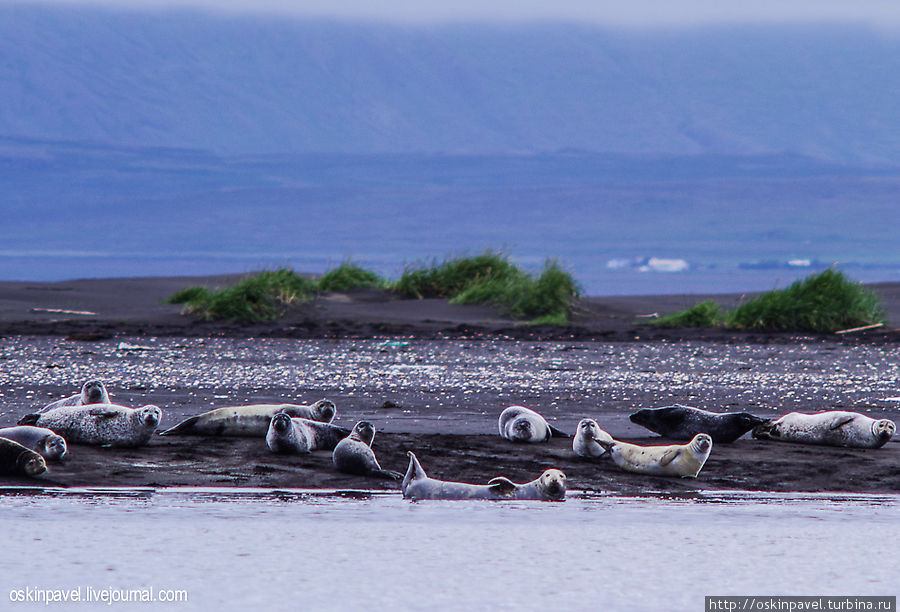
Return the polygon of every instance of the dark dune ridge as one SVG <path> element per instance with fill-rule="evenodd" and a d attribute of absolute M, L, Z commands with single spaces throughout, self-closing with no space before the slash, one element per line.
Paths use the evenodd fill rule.
<path fill-rule="evenodd" d="M 20 358 L 16 351 L 45 344 L 52 335 L 73 354 L 93 355 L 122 337 L 134 341 L 142 336 L 181 338 L 235 337 L 252 346 L 255 337 L 292 338 L 399 338 L 417 348 L 466 341 L 459 358 L 471 360 L 528 339 L 537 348 L 562 341 L 588 347 L 650 344 L 660 359 L 687 345 L 699 355 L 696 340 L 711 344 L 717 353 L 746 364 L 748 357 L 737 353 L 752 345 L 772 345 L 772 354 L 800 346 L 827 361 L 839 350 L 862 363 L 867 357 L 860 350 L 890 352 L 899 335 L 893 328 L 843 336 L 659 330 L 635 323 L 636 315 L 669 312 L 692 305 L 708 296 L 645 296 L 629 298 L 588 298 L 579 304 L 574 326 L 566 329 L 525 328 L 499 316 L 493 308 L 452 306 L 441 300 L 395 300 L 378 291 L 329 295 L 290 313 L 283 321 L 246 328 L 226 323 L 202 323 L 180 314 L 180 307 L 161 303 L 172 292 L 202 280 L 212 285 L 227 278 L 90 280 L 61 283 L 0 283 L 0 337 L 15 338 L 2 357 L 8 365 Z M 539 410 L 564 431 L 573 432 L 580 416 L 593 416 L 615 437 L 643 444 L 668 443 L 628 423 L 627 414 L 635 406 L 650 407 L 681 402 L 721 411 L 749 411 L 768 418 L 806 405 L 761 406 L 765 397 L 780 395 L 770 389 L 752 389 L 750 399 L 700 384 L 686 392 L 630 388 L 628 401 L 596 398 L 574 387 L 565 393 L 535 385 L 530 395 L 511 399 L 488 390 L 458 392 L 438 412 L 427 406 L 436 393 L 426 376 L 408 388 L 382 393 L 324 393 L 339 404 L 339 424 L 350 427 L 359 417 L 374 421 L 380 430 L 373 446 L 383 468 L 404 472 L 408 462 L 405 451 L 413 450 L 432 477 L 480 483 L 500 474 L 524 483 L 552 466 L 567 473 L 570 488 L 638 495 L 645 493 L 691 494 L 703 490 L 729 490 L 900 493 L 900 441 L 895 440 L 878 450 L 860 450 L 768 442 L 745 437 L 730 445 L 718 444 L 697 480 L 643 476 L 622 472 L 608 460 L 587 461 L 573 455 L 570 439 L 553 439 L 547 444 L 519 445 L 502 440 L 496 433 L 496 416 L 505 404 L 522 403 Z M 129 487 L 201 486 L 348 489 L 398 489 L 399 482 L 339 474 L 332 465 L 330 452 L 316 452 L 308 456 L 280 456 L 270 453 L 263 439 L 155 436 L 147 446 L 133 450 L 70 445 L 70 457 L 38 479 L 0 477 L 0 486 Z M 114 400 L 130 405 L 157 403 L 165 410 L 161 429 L 210 408 L 197 400 L 205 392 L 189 386 L 170 389 L 134 386 L 115 390 Z M 36 389 L 32 398 L 23 400 L 16 380 L 0 381 L 5 406 L 0 409 L 0 426 L 10 425 L 48 398 L 72 394 L 73 388 L 47 384 Z M 893 321 L 900 320 L 900 285 L 875 285 Z M 808 406 L 808 411 L 857 408 L 858 399 L 850 395 Z M 217 405 L 247 403 L 245 390 L 223 389 Z M 752 362 L 764 382 L 782 373 L 762 359 Z M 534 365 L 534 371 L 579 367 L 577 354 L 570 363 Z M 900 406 L 871 407 L 898 422 Z M 314 400 L 333 383 L 324 382 L 302 394 Z M 174 362 L 155 355 L 142 364 L 148 368 Z M 731 306 L 741 296 L 715 296 L 723 304 Z M 89 315 L 34 310 L 51 309 L 98 313 Z M 22 356 L 23 368 L 42 361 Z M 553 355 L 577 353 L 559 345 Z M 127 362 L 113 353 L 112 363 Z M 472 407 L 489 407 L 476 414 Z M 189 350 L 176 363 L 190 357 Z"/>

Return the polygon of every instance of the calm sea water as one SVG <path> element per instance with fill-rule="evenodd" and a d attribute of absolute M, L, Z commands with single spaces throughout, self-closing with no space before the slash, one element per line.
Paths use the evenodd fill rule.
<path fill-rule="evenodd" d="M 22 604 L 8 601 L 24 589 L 81 589 L 81 593 L 152 588 L 156 592 L 187 591 L 188 602 L 144 604 L 113 603 L 109 609 L 240 610 L 539 610 L 703 610 L 704 595 L 780 594 L 785 595 L 895 595 L 900 557 L 893 541 L 898 521 L 899 495 L 847 495 L 712 493 L 681 497 L 621 497 L 572 493 L 565 503 L 408 502 L 397 493 L 187 490 L 4 491 L 0 498 L 0 530 L 4 535 L 4 553 L 0 559 L 0 606 L 4 609 L 94 609 L 86 603 Z"/>

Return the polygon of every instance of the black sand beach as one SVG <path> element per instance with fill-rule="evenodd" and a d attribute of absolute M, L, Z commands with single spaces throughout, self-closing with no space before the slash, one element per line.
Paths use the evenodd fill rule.
<path fill-rule="evenodd" d="M 845 335 L 772 334 L 709 330 L 662 330 L 641 324 L 639 316 L 685 308 L 709 296 L 653 296 L 584 299 L 571 327 L 530 328 L 503 318 L 491 307 L 452 306 L 441 300 L 398 300 L 378 291 L 328 295 L 293 311 L 275 323 L 251 326 L 198 322 L 162 300 L 186 285 L 227 281 L 225 277 L 88 280 L 59 283 L 0 282 L 0 426 L 9 425 L 52 400 L 76 392 L 82 381 L 96 375 L 107 382 L 114 401 L 128 405 L 157 404 L 164 410 L 162 428 L 215 406 L 263 402 L 311 402 L 326 396 L 338 405 L 338 423 L 349 427 L 361 417 L 374 422 L 379 429 L 374 448 L 383 467 L 405 472 L 407 450 L 415 451 L 431 476 L 479 483 L 502 474 L 522 483 L 552 466 L 565 471 L 571 488 L 638 494 L 645 492 L 687 493 L 708 489 L 784 491 L 900 492 L 900 441 L 876 450 L 855 450 L 766 442 L 745 437 L 730 445 L 717 445 L 697 480 L 638 476 L 621 472 L 611 463 L 580 460 L 572 452 L 570 439 L 552 439 L 548 444 L 514 445 L 496 435 L 496 417 L 507 404 L 527 404 L 570 433 L 584 415 L 594 418 L 615 437 L 647 444 L 666 442 L 628 421 L 627 415 L 635 409 L 681 403 L 721 411 L 748 411 L 770 418 L 790 411 L 851 410 L 897 421 L 900 416 L 900 344 L 894 327 Z M 329 452 L 317 452 L 303 458 L 271 455 L 263 440 L 157 436 L 140 449 L 105 449 L 71 444 L 70 458 L 38 479 L 1 477 L 2 486 L 223 486 L 293 488 L 398 488 L 397 482 L 342 475 L 333 469 Z M 874 285 L 883 300 L 890 322 L 900 321 L 900 285 Z M 730 307 L 742 296 L 724 295 L 713 298 Z"/>

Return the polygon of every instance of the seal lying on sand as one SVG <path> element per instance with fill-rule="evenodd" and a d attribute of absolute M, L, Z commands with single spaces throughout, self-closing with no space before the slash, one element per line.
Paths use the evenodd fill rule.
<path fill-rule="evenodd" d="M 561 501 L 565 499 L 566 487 L 566 477 L 560 470 L 552 469 L 547 470 L 536 480 L 523 484 L 517 484 L 504 477 L 496 477 L 489 481 L 487 485 L 477 485 L 458 482 L 443 481 L 429 478 L 412 452 L 407 452 L 410 462 L 401 486 L 403 496 L 412 500 L 429 499 L 458 500 L 473 499 L 508 500 L 544 500 Z"/>
<path fill-rule="evenodd" d="M 611 458 L 623 470 L 636 473 L 665 476 L 696 477 L 708 459 L 712 446 L 712 439 L 708 434 L 702 433 L 696 435 L 688 444 L 680 445 L 642 446 L 616 441 L 610 444 L 603 441 L 597 441 L 600 445 L 609 450 Z"/>
<path fill-rule="evenodd" d="M 877 420 L 859 413 L 844 411 L 828 411 L 820 413 L 808 414 L 793 412 L 754 428 L 753 438 L 823 445 L 862 448 L 879 448 L 888 442 L 895 433 L 896 426 L 893 421 L 886 419 Z"/>
<path fill-rule="evenodd" d="M 730 413 L 716 413 L 688 406 L 676 405 L 653 409 L 642 409 L 630 415 L 630 420 L 666 438 L 677 440 L 690 440 L 699 433 L 709 434 L 715 443 L 731 443 L 755 427 L 769 421 L 746 412 Z"/>
<path fill-rule="evenodd" d="M 221 407 L 189 418 L 169 429 L 163 431 L 160 435 L 189 435 L 262 437 L 267 434 L 271 421 L 275 414 L 282 412 L 290 416 L 328 423 L 332 422 L 336 414 L 336 409 L 334 403 L 323 398 L 311 405 L 281 404 L 262 404 L 243 406 Z"/>
<path fill-rule="evenodd" d="M 357 475 L 396 479 L 400 479 L 404 476 L 398 472 L 382 469 L 379 464 L 371 447 L 375 434 L 375 428 L 372 423 L 365 421 L 360 421 L 355 426 L 350 436 L 341 440 L 334 449 L 332 457 L 335 468 L 340 472 Z"/>
<path fill-rule="evenodd" d="M 85 382 L 82 386 L 80 393 L 50 403 L 40 410 L 40 412 L 45 412 L 52 409 L 65 406 L 72 406 L 92 404 L 106 404 L 110 403 L 109 395 L 105 384 L 99 380 L 93 379 Z"/>
<path fill-rule="evenodd" d="M 598 439 L 608 443 L 614 442 L 613 438 L 607 432 L 600 428 L 598 424 L 594 419 L 584 418 L 579 422 L 576 434 L 573 439 L 573 450 L 576 455 L 587 458 L 598 458 L 607 454 L 607 450 L 598 443 Z"/>
<path fill-rule="evenodd" d="M 61 460 L 67 454 L 67 445 L 65 439 L 47 428 L 23 425 L 12 427 L 0 428 L 0 437 L 12 440 L 38 453 L 47 460 Z"/>
<path fill-rule="evenodd" d="M 134 447 L 146 444 L 154 433 L 162 417 L 162 411 L 156 405 L 148 405 L 138 408 L 133 408 L 112 404 L 92 404 L 80 406 L 66 406 L 53 409 L 44 413 L 28 414 L 19 421 L 19 425 L 32 425 L 48 428 L 61 435 L 69 442 L 106 446 Z"/>
<path fill-rule="evenodd" d="M 32 477 L 42 474 L 46 471 L 46 464 L 42 456 L 36 452 L 12 440 L 0 437 L 0 474 L 7 475 L 22 475 Z"/>
<path fill-rule="evenodd" d="M 550 425 L 539 413 L 522 406 L 509 406 L 500 413 L 498 422 L 500 435 L 505 439 L 515 442 L 533 443 L 538 442 L 546 442 L 553 435 L 569 438 L 568 434 Z"/>
<path fill-rule="evenodd" d="M 284 412 L 280 412 L 272 417 L 266 436 L 267 445 L 272 452 L 286 454 L 305 454 L 315 450 L 333 450 L 342 439 L 350 435 L 351 431 L 343 427 L 317 421 L 293 417 Z"/>

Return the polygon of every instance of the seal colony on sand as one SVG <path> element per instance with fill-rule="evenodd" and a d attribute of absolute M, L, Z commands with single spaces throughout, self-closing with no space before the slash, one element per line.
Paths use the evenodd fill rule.
<path fill-rule="evenodd" d="M 888 442 L 894 435 L 897 426 L 893 421 L 886 419 L 877 420 L 862 414 L 848 411 L 828 411 L 811 414 L 793 412 L 759 426 L 753 430 L 753 438 L 810 444 L 859 448 L 879 448 Z"/>
<path fill-rule="evenodd" d="M 504 477 L 493 478 L 485 485 L 479 485 L 433 479 L 427 476 L 414 453 L 408 452 L 410 462 L 401 486 L 403 497 L 415 500 L 431 499 L 454 500 L 479 499 L 502 500 L 536 500 L 561 501 L 565 499 L 566 487 L 566 477 L 560 470 L 552 469 L 547 470 L 538 478 L 525 484 L 517 484 Z"/>
<path fill-rule="evenodd" d="M 44 458 L 38 453 L 12 440 L 5 438 L 0 438 L 0 474 L 9 475 L 22 475 L 32 477 L 37 476 L 45 472 L 47 468 Z"/>
<path fill-rule="evenodd" d="M 513 442 L 530 443 L 546 442 L 553 435 L 564 437 L 570 437 L 568 434 L 552 426 L 538 413 L 523 406 L 514 405 L 508 407 L 501 412 L 498 421 L 500 436 Z"/>
<path fill-rule="evenodd" d="M 56 408 L 44 413 L 28 414 L 19 421 L 19 425 L 33 425 L 50 429 L 70 442 L 106 446 L 135 447 L 147 444 L 156 429 L 162 417 L 162 411 L 156 405 L 148 405 L 138 408 L 133 408 L 112 404 L 92 404 L 80 406 L 68 406 Z"/>
<path fill-rule="evenodd" d="M 688 444 L 680 445 L 643 446 L 617 441 L 611 444 L 601 441 L 600 445 L 609 450 L 611 458 L 623 470 L 636 473 L 665 476 L 676 476 L 694 478 L 698 475 L 708 458 L 712 447 L 712 439 L 708 434 L 702 433 L 696 435 Z"/>
<path fill-rule="evenodd" d="M 44 459 L 58 461 L 63 459 L 67 452 L 67 445 L 65 439 L 47 428 L 25 425 L 12 427 L 0 428 L 0 437 L 12 440 L 40 454 Z"/>
<path fill-rule="evenodd" d="M 676 405 L 652 409 L 642 409 L 630 415 L 631 421 L 667 438 L 677 440 L 690 440 L 700 433 L 707 433 L 715 443 L 731 443 L 755 427 L 768 421 L 746 412 L 730 413 L 717 413 L 688 406 Z"/>
<path fill-rule="evenodd" d="M 580 457 L 591 458 L 598 458 L 606 455 L 608 451 L 604 447 L 600 445 L 598 441 L 609 443 L 615 442 L 612 436 L 604 430 L 600 428 L 596 420 L 588 418 L 583 418 L 578 425 L 576 433 L 573 439 L 573 452 Z"/>
<path fill-rule="evenodd" d="M 110 400 L 108 392 L 104 383 L 99 380 L 93 379 L 85 382 L 82 386 L 80 393 L 49 403 L 39 411 L 44 412 L 60 407 L 94 404 L 109 404 Z"/>
<path fill-rule="evenodd" d="M 222 407 L 193 416 L 164 431 L 159 435 L 189 435 L 262 437 L 267 434 L 272 418 L 279 413 L 284 413 L 291 417 L 296 417 L 330 424 L 336 416 L 336 408 L 333 402 L 323 399 L 309 405 L 285 404 L 258 404 L 254 405 Z"/>
<path fill-rule="evenodd" d="M 344 473 L 366 476 L 394 479 L 398 480 L 402 478 L 403 474 L 393 471 L 382 469 L 377 460 L 371 447 L 375 434 L 375 428 L 372 423 L 365 421 L 360 421 L 354 427 L 351 435 L 339 442 L 334 449 L 332 457 L 333 463 L 337 470 Z"/>
<path fill-rule="evenodd" d="M 268 447 L 272 452 L 282 454 L 304 454 L 317 450 L 333 450 L 341 440 L 352 433 L 348 429 L 327 423 L 289 416 L 287 413 L 282 412 L 273 416 L 265 436 Z"/>

